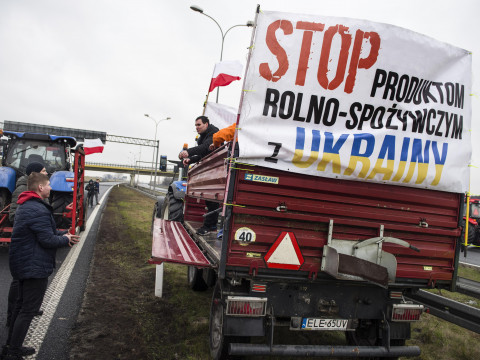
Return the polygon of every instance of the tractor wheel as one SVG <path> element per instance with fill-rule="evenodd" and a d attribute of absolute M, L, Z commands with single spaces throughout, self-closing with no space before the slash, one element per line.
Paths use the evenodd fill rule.
<path fill-rule="evenodd" d="M 85 231 L 86 225 L 86 214 L 88 206 L 86 198 L 84 196 L 83 209 L 83 221 L 81 226 L 80 227 L 80 231 Z"/>
<path fill-rule="evenodd" d="M 71 227 L 71 219 L 63 217 L 63 213 L 68 205 L 72 203 L 73 199 L 73 195 L 70 193 L 59 192 L 55 192 L 52 197 L 51 204 L 53 208 L 54 218 L 57 228 L 63 229 L 67 229 Z"/>
<path fill-rule="evenodd" d="M 151 228 L 150 235 L 153 235 L 154 223 L 155 220 L 158 216 L 158 203 L 155 203 L 152 215 Z"/>
<path fill-rule="evenodd" d="M 469 224 L 468 229 L 468 237 L 467 241 L 469 245 L 475 242 L 475 226 L 471 224 Z M 465 229 L 466 223 L 464 219 L 462 222 L 462 231 L 460 237 L 460 241 L 463 245 L 464 243 Z"/>
<path fill-rule="evenodd" d="M 0 211 L 2 211 L 9 203 L 9 199 L 10 197 L 6 189 L 0 189 Z"/>
<path fill-rule="evenodd" d="M 208 287 L 206 283 L 203 278 L 203 269 L 200 269 L 194 266 L 188 266 L 187 269 L 187 278 L 189 287 L 194 291 L 205 291 Z"/>
<path fill-rule="evenodd" d="M 161 219 L 167 220 L 183 222 L 183 200 L 175 198 L 173 194 L 169 192 L 166 196 L 163 205 L 161 213 Z"/>

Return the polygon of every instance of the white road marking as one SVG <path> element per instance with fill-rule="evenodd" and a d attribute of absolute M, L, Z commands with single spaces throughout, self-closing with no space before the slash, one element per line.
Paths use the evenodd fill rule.
<path fill-rule="evenodd" d="M 87 221 L 85 230 L 81 235 L 79 243 L 72 247 L 64 261 L 46 291 L 42 306 L 44 312 L 42 316 L 35 317 L 32 322 L 23 345 L 36 348 L 36 353 L 24 359 L 32 360 L 36 358 L 57 308 L 59 302 L 67 284 L 77 260 L 83 247 L 84 242 L 88 235 L 91 227 L 96 217 L 99 207 L 95 208 Z M 105 202 L 106 197 L 113 187 L 112 185 L 100 199 L 100 203 Z"/>

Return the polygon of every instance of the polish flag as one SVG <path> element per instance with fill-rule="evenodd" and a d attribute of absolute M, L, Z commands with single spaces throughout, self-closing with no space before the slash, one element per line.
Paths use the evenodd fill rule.
<path fill-rule="evenodd" d="M 210 85 L 209 92 L 210 92 L 219 86 L 225 86 L 236 80 L 240 80 L 243 70 L 243 65 L 238 61 L 221 61 L 223 62 L 216 63 Z"/>
<path fill-rule="evenodd" d="M 103 152 L 104 146 L 101 140 L 97 138 L 98 139 L 84 139 L 84 143 L 83 147 L 84 149 L 85 155 L 87 155 L 95 153 L 101 153 Z"/>

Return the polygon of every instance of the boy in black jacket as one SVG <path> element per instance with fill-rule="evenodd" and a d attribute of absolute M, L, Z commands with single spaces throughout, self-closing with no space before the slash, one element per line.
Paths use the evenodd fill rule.
<path fill-rule="evenodd" d="M 52 207 L 43 200 L 49 197 L 51 188 L 48 176 L 40 173 L 33 173 L 28 176 L 27 187 L 28 191 L 21 193 L 18 199 L 19 206 L 16 212 L 10 247 L 9 258 L 10 270 L 13 278 L 19 281 L 18 296 L 13 313 L 6 344 L 2 350 L 2 355 L 5 360 L 16 360 L 23 359 L 23 356 L 33 354 L 35 349 L 22 346 L 32 320 L 39 310 L 48 285 L 48 278 L 55 267 L 56 248 L 71 246 L 79 242 L 79 237 L 56 229 Z"/>

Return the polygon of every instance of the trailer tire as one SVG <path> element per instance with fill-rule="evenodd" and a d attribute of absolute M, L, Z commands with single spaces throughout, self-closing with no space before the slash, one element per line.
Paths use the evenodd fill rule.
<path fill-rule="evenodd" d="M 173 194 L 169 192 L 166 196 L 161 211 L 161 218 L 165 220 L 169 220 L 174 221 L 183 222 L 183 200 L 175 198 Z"/>
<path fill-rule="evenodd" d="M 213 292 L 210 316 L 209 336 L 209 341 L 211 356 L 213 360 L 219 360 L 234 359 L 236 358 L 228 355 L 228 348 L 230 343 L 237 342 L 237 337 L 227 336 L 224 335 L 224 327 L 223 325 L 225 313 L 225 300 L 223 294 L 222 284 L 220 279 L 216 284 Z"/>
<path fill-rule="evenodd" d="M 207 290 L 208 287 L 206 283 L 203 278 L 203 269 L 200 269 L 194 266 L 188 266 L 187 269 L 187 278 L 189 287 L 194 291 L 203 291 Z"/>
<path fill-rule="evenodd" d="M 53 209 L 55 223 L 57 228 L 63 229 L 67 229 L 71 227 L 71 223 L 72 223 L 70 218 L 66 218 L 62 215 L 66 208 L 73 200 L 73 194 L 69 193 L 59 192 L 55 192 L 52 196 L 51 204 Z"/>
<path fill-rule="evenodd" d="M 377 336 L 380 324 L 376 321 L 372 321 L 371 323 L 365 322 L 358 327 L 355 331 L 351 332 L 345 332 L 346 340 L 349 345 L 358 346 L 378 346 L 382 345 L 382 340 Z M 390 339 L 390 346 L 405 346 L 406 340 L 404 339 Z M 398 360 L 398 357 L 362 357 L 362 359 L 377 360 L 389 359 Z"/>

